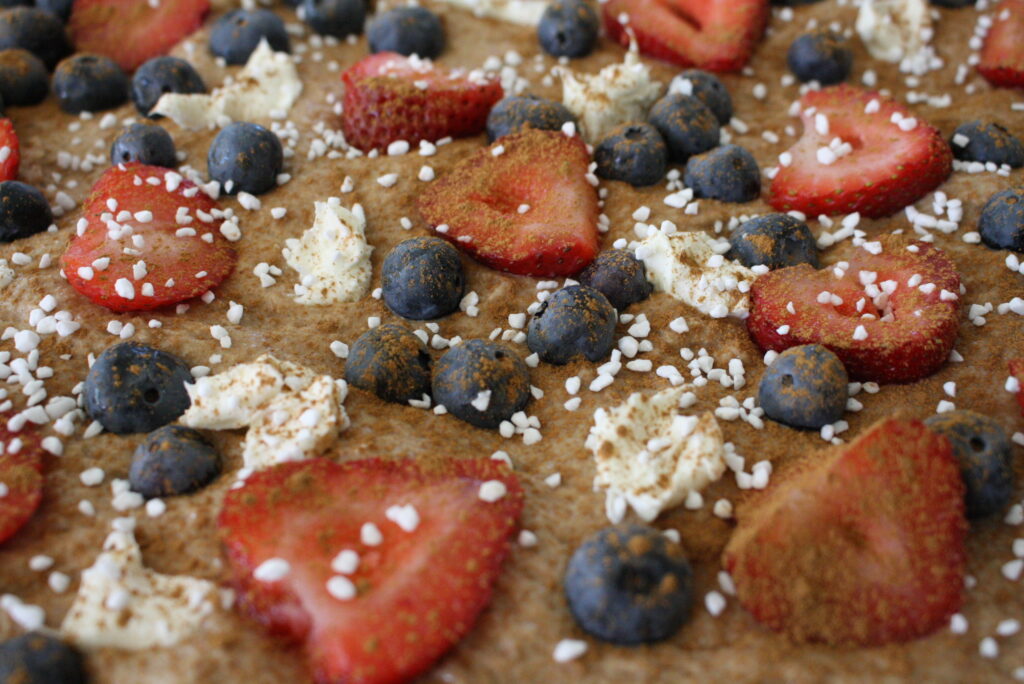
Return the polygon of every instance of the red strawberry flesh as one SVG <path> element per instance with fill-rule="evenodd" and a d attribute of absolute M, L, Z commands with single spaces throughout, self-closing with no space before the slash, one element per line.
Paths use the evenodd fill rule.
<path fill-rule="evenodd" d="M 0 480 L 6 493 L 0 499 L 0 544 L 18 532 L 37 510 L 42 498 L 43 477 L 42 472 L 43 464 L 40 438 L 30 423 L 17 432 L 8 429 L 8 422 L 14 414 L 0 414 L 0 443 L 3 447 L 3 452 L 0 456 Z"/>
<path fill-rule="evenodd" d="M 1024 0 L 1003 0 L 995 8 L 992 14 L 994 21 L 986 36 L 980 55 L 978 70 L 991 84 L 999 87 L 1024 88 L 1024 10 Z"/>
<path fill-rule="evenodd" d="M 0 157 L 4 158 L 0 162 L 0 181 L 13 180 L 17 179 L 20 160 L 20 147 L 19 140 L 11 120 L 7 118 L 0 118 L 0 150 L 7 149 L 6 153 L 0 152 Z"/>

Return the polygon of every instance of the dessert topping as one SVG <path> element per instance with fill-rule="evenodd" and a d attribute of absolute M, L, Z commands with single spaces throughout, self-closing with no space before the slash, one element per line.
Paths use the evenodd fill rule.
<path fill-rule="evenodd" d="M 299 274 L 300 282 L 295 285 L 295 301 L 301 304 L 321 304 L 358 301 L 368 292 L 372 274 L 371 255 L 373 247 L 368 244 L 365 235 L 366 219 L 361 205 L 357 204 L 350 210 L 340 205 L 340 199 L 333 197 L 326 202 L 316 202 L 314 225 L 297 238 L 288 239 L 282 252 L 288 265 Z"/>

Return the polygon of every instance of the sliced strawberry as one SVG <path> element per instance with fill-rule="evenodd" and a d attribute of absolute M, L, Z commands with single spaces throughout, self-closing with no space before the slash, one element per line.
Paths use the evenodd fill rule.
<path fill-rule="evenodd" d="M 996 7 L 993 13 L 994 21 L 986 36 L 980 55 L 978 70 L 990 83 L 998 87 L 1024 87 L 1024 12 L 1024 0 L 1003 0 Z"/>
<path fill-rule="evenodd" d="M 751 336 L 763 349 L 781 351 L 794 346 L 815 343 L 825 345 L 840 357 L 852 378 L 887 383 L 910 382 L 930 375 L 946 361 L 958 334 L 960 279 L 951 260 L 943 251 L 924 242 L 912 242 L 898 236 L 885 236 L 871 246 L 882 251 L 874 255 L 862 247 L 845 263 L 817 271 L 805 264 L 773 271 L 756 279 L 751 289 L 751 311 L 746 323 Z M 834 303 L 830 295 L 837 296 L 842 303 Z"/>
<path fill-rule="evenodd" d="M 634 32 L 640 53 L 684 67 L 694 66 L 711 71 L 724 72 L 738 71 L 747 63 L 765 29 L 770 11 L 769 0 L 610 0 L 602 5 L 604 25 L 610 37 L 624 46 L 630 45 L 629 31 Z"/>
<path fill-rule="evenodd" d="M 365 57 L 342 74 L 345 90 L 343 102 L 342 128 L 349 143 L 365 151 L 386 148 L 389 143 L 400 140 L 415 144 L 422 140 L 433 141 L 449 136 L 455 138 L 475 135 L 484 130 L 490 109 L 504 94 L 498 81 L 472 75 L 460 70 L 448 72 L 435 67 L 431 61 L 405 57 L 396 53 L 384 52 Z"/>
<path fill-rule="evenodd" d="M 40 438 L 30 423 L 17 432 L 10 431 L 7 426 L 12 413 L 0 414 L 0 445 L 3 451 L 0 455 L 0 489 L 4 494 L 0 499 L 0 543 L 4 542 L 20 530 L 36 511 L 42 499 L 43 475 L 43 454 Z"/>
<path fill-rule="evenodd" d="M 801 102 L 804 129 L 802 137 L 787 153 L 792 163 L 780 166 L 772 182 L 768 202 L 781 211 L 798 210 L 809 216 L 828 215 L 857 212 L 872 218 L 887 216 L 906 207 L 937 187 L 950 175 L 953 155 L 939 130 L 915 118 L 911 130 L 903 130 L 892 118 L 910 119 L 913 115 L 904 105 L 879 94 L 844 84 L 804 95 Z M 819 152 L 837 138 L 853 147 L 851 152 L 828 165 L 819 160 Z M 820 114 L 827 119 L 827 133 L 820 129 Z"/>
<path fill-rule="evenodd" d="M 811 641 L 837 645 L 878 645 L 911 640 L 943 627 L 962 604 L 966 530 L 962 479 L 948 439 L 928 430 L 920 421 L 886 419 L 870 427 L 853 443 L 816 453 L 775 476 L 770 487 L 738 509 L 738 525 L 725 550 L 722 562 L 733 578 L 741 604 L 761 623 L 800 642 Z"/>
<path fill-rule="evenodd" d="M 20 143 L 12 122 L 9 118 L 0 118 L 0 181 L 14 180 L 17 178 L 20 161 Z"/>
<path fill-rule="evenodd" d="M 466 634 L 488 602 L 524 501 L 521 488 L 507 467 L 490 460 L 449 461 L 427 465 L 417 462 L 354 461 L 338 464 L 322 459 L 280 465 L 251 476 L 242 488 L 228 492 L 219 521 L 244 608 L 276 635 L 304 643 L 313 673 L 319 682 L 381 683 L 406 681 L 425 670 Z M 386 516 L 391 506 L 414 506 L 419 523 L 408 532 Z M 253 572 L 270 559 L 283 559 L 290 569 L 279 580 L 255 579 Z M 328 581 L 338 576 L 350 578 L 357 592 L 353 598 L 338 598 L 328 590 Z M 332 562 L 343 549 L 358 553 L 358 569 L 332 567 Z M 481 486 L 486 481 L 507 491 L 498 501 L 481 500 Z M 363 542 L 362 528 L 370 522 L 383 534 L 378 546 Z"/>
<path fill-rule="evenodd" d="M 111 167 L 98 180 L 84 206 L 82 216 L 86 223 L 71 240 L 62 258 L 63 272 L 71 286 L 95 303 L 117 312 L 150 310 L 196 297 L 216 286 L 232 271 L 236 260 L 235 251 L 220 233 L 221 220 L 211 215 L 220 206 L 196 186 L 169 169 L 133 163 Z M 151 220 L 146 221 L 144 212 L 151 213 Z"/>
<path fill-rule="evenodd" d="M 449 173 L 430 185 L 419 197 L 420 212 L 437 233 L 476 259 L 493 268 L 518 274 L 538 276 L 567 276 L 576 274 L 592 261 L 599 249 L 597 223 L 599 210 L 596 190 L 586 179 L 590 157 L 582 140 L 557 132 L 529 129 L 506 137 L 460 161 Z"/>
<path fill-rule="evenodd" d="M 1022 417 L 1024 417 L 1024 358 L 1011 360 L 1009 363 L 1009 373 L 1018 380 L 1018 388 L 1016 394 L 1019 405 L 1020 403 Z"/>
<path fill-rule="evenodd" d="M 200 27 L 210 8 L 209 0 L 160 0 L 156 2 L 142 2 L 138 0 L 74 0 L 67 28 L 77 51 L 105 55 L 117 62 L 124 70 L 130 72 L 151 58 L 165 54 L 173 47 Z"/>

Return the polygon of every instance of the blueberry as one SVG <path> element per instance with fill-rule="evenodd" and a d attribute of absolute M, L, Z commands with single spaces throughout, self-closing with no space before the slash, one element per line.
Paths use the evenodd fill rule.
<path fill-rule="evenodd" d="M 956 9 L 975 5 L 977 0 L 930 0 L 931 4 L 942 7 Z"/>
<path fill-rule="evenodd" d="M 652 185 L 663 179 L 667 165 L 668 151 L 664 140 L 657 130 L 650 124 L 638 122 L 622 124 L 613 129 L 598 144 L 594 152 L 594 160 L 597 164 L 597 175 L 603 178 L 622 181 L 638 187 Z"/>
<path fill-rule="evenodd" d="M 366 11 L 364 0 L 303 0 L 301 8 L 303 20 L 318 34 L 344 38 L 350 35 L 359 35 L 363 33 Z"/>
<path fill-rule="evenodd" d="M 115 165 L 120 163 L 135 162 L 151 165 L 172 168 L 177 167 L 177 160 L 174 143 L 169 133 L 160 126 L 149 124 L 134 123 L 115 140 L 111 149 L 111 163 Z"/>
<path fill-rule="evenodd" d="M 166 425 L 148 434 L 143 442 L 136 448 L 129 472 L 130 488 L 146 498 L 163 497 L 185 494 L 199 490 L 214 480 L 221 473 L 221 462 L 217 450 L 196 430 L 178 425 Z"/>
<path fill-rule="evenodd" d="M 966 511 L 968 518 L 981 518 L 1001 512 L 1008 505 L 1013 493 L 1015 480 L 1011 444 L 1006 432 L 999 423 L 989 417 L 967 410 L 956 410 L 935 415 L 925 420 L 926 427 L 950 439 L 965 486 L 965 499 Z"/>
<path fill-rule="evenodd" d="M 407 319 L 424 320 L 440 318 L 457 310 L 464 291 L 465 280 L 463 267 L 458 251 L 445 240 L 434 237 L 416 237 L 402 242 L 387 255 L 382 265 L 381 278 L 383 298 L 388 307 L 397 314 Z"/>
<path fill-rule="evenodd" d="M 951 139 L 950 146 L 956 159 L 965 161 L 990 162 L 1000 165 L 1006 164 L 1013 168 L 1024 166 L 1024 147 L 1019 139 L 1002 126 L 996 123 L 975 120 L 959 125 Z M 962 138 L 968 139 L 965 143 Z"/>
<path fill-rule="evenodd" d="M 662 641 L 674 635 L 690 618 L 694 594 L 692 569 L 681 547 L 667 538 L 659 529 L 632 524 L 605 528 L 588 537 L 572 555 L 562 582 L 570 611 L 580 628 L 600 640 L 621 645 L 635 645 Z"/>
<path fill-rule="evenodd" d="M 48 12 L 52 14 L 66 24 L 69 18 L 74 0 L 35 0 L 35 7 Z M 23 2 L 19 4 L 32 4 L 29 2 Z"/>
<path fill-rule="evenodd" d="M 10 48 L 0 51 L 0 96 L 5 106 L 26 106 L 38 104 L 45 99 L 49 91 L 49 75 L 45 66 L 33 53 L 20 48 Z"/>
<path fill-rule="evenodd" d="M 0 12 L 0 49 L 11 48 L 23 48 L 36 55 L 45 65 L 48 70 L 52 70 L 60 60 L 73 52 L 73 47 L 61 21 L 52 14 L 41 9 L 25 7 L 18 7 Z"/>
<path fill-rule="evenodd" d="M 677 75 L 670 84 L 669 92 L 696 97 L 702 101 L 713 113 L 721 125 L 726 125 L 731 121 L 733 114 L 733 106 L 731 96 L 724 84 L 717 76 L 709 72 L 697 69 L 688 69 Z"/>
<path fill-rule="evenodd" d="M 234 122 L 222 129 L 216 136 L 209 149 L 207 163 L 210 176 L 221 183 L 227 193 L 232 194 L 242 191 L 257 195 L 268 191 L 276 186 L 276 179 L 283 167 L 283 148 L 278 136 L 258 124 L 243 122 Z"/>
<path fill-rule="evenodd" d="M 282 19 L 270 10 L 262 9 L 253 10 L 237 9 L 229 12 L 216 21 L 210 34 L 209 49 L 213 55 L 224 58 L 228 64 L 237 65 L 246 63 L 252 53 L 264 38 L 275 52 L 290 52 L 290 42 Z"/>
<path fill-rule="evenodd" d="M 42 192 L 35 187 L 19 181 L 0 181 L 0 242 L 6 243 L 45 231 L 54 222 L 50 206 Z"/>
<path fill-rule="evenodd" d="M 561 103 L 529 95 L 527 96 L 508 96 L 499 101 L 490 111 L 487 121 L 487 130 L 489 141 L 518 132 L 525 126 L 543 130 L 560 130 L 566 122 L 576 122 L 575 116 Z"/>
<path fill-rule="evenodd" d="M 407 6 L 393 9 L 378 15 L 368 28 L 367 35 L 371 53 L 386 52 L 393 52 L 408 56 L 415 54 L 422 58 L 434 59 L 443 52 L 446 40 L 444 29 L 438 16 L 426 8 L 415 6 Z"/>
<path fill-rule="evenodd" d="M 677 163 L 684 163 L 693 155 L 705 152 L 719 145 L 720 139 L 720 129 L 717 119 L 710 109 L 697 97 L 677 94 L 669 94 L 659 100 L 653 107 L 649 116 L 649 121 L 658 131 L 667 143 L 670 160 Z"/>
<path fill-rule="evenodd" d="M 589 361 L 598 361 L 608 354 L 614 344 L 614 335 L 617 318 L 616 310 L 609 301 L 600 291 L 586 286 L 574 285 L 556 291 L 540 307 L 529 322 L 527 334 L 527 347 L 539 355 L 545 362 L 562 365 L 582 355 Z"/>
<path fill-rule="evenodd" d="M 830 31 L 821 31 L 799 36 L 791 45 L 787 57 L 788 67 L 801 82 L 815 81 L 824 86 L 841 83 L 849 77 L 852 68 L 853 54 L 843 37 Z"/>
<path fill-rule="evenodd" d="M 538 24 L 537 35 L 541 47 L 552 56 L 576 58 L 585 56 L 593 52 L 598 36 L 600 24 L 597 13 L 590 4 L 581 0 L 553 0 L 545 9 Z"/>
<path fill-rule="evenodd" d="M 11 8 L 21 6 L 32 6 L 33 4 L 32 0 L 0 0 L 0 8 Z"/>
<path fill-rule="evenodd" d="M 601 252 L 577 277 L 581 283 L 602 293 L 615 308 L 621 310 L 632 304 L 646 299 L 651 295 L 652 287 L 646 277 L 646 271 L 643 263 L 635 258 L 633 254 L 625 250 L 615 249 Z"/>
<path fill-rule="evenodd" d="M 133 76 L 131 87 L 132 100 L 140 114 L 154 118 L 160 118 L 159 115 L 150 116 L 150 112 L 162 95 L 167 93 L 194 94 L 207 92 L 206 86 L 200 75 L 190 63 L 182 59 L 168 56 L 161 56 L 149 60 L 142 64 Z"/>
<path fill-rule="evenodd" d="M 731 235 L 730 242 L 732 249 L 728 257 L 739 260 L 744 266 L 751 267 L 762 264 L 772 269 L 776 269 L 806 263 L 817 269 L 819 265 L 818 252 L 815 238 L 806 223 L 787 214 L 773 213 L 750 219 L 739 226 Z"/>
<path fill-rule="evenodd" d="M 1005 189 L 993 195 L 983 207 L 979 220 L 978 229 L 985 244 L 994 249 L 1005 249 L 1024 253 L 1024 187 Z"/>
<path fill-rule="evenodd" d="M 87 677 L 82 655 L 71 645 L 53 636 L 35 632 L 30 632 L 0 643 L 0 682 L 11 684 L 85 684 Z"/>
<path fill-rule="evenodd" d="M 845 368 L 837 356 L 824 346 L 812 344 L 789 348 L 781 353 L 764 372 L 758 388 L 758 401 L 768 418 L 792 427 L 817 429 L 840 420 L 844 413 L 848 396 L 848 376 Z"/>
<path fill-rule="evenodd" d="M 54 93 L 62 110 L 75 115 L 85 111 L 93 112 L 116 108 L 127 100 L 130 87 L 129 79 L 119 65 L 108 57 L 90 54 L 76 54 L 60 62 L 54 71 L 52 85 Z"/>
<path fill-rule="evenodd" d="M 693 190 L 696 197 L 720 200 L 726 202 L 742 203 L 751 201 L 759 197 L 761 186 L 761 174 L 757 163 L 748 150 L 737 145 L 729 144 L 706 153 L 694 156 L 687 163 L 683 182 Z"/>
<path fill-rule="evenodd" d="M 86 412 L 108 431 L 118 434 L 150 432 L 177 419 L 189 408 L 191 401 L 184 385 L 193 381 L 188 365 L 174 354 L 142 344 L 127 342 L 109 347 L 97 358 L 86 377 L 83 392 Z"/>
<path fill-rule="evenodd" d="M 410 399 L 421 399 L 423 395 L 430 393 L 430 356 L 422 340 L 402 325 L 389 323 L 372 329 L 360 336 L 352 346 L 345 366 L 345 379 L 351 385 L 373 393 L 383 400 L 403 404 Z"/>
<path fill-rule="evenodd" d="M 432 383 L 434 403 L 447 407 L 447 411 L 459 419 L 481 428 L 494 428 L 525 407 L 530 398 L 530 379 L 528 367 L 511 349 L 501 344 L 478 339 L 463 341 L 449 350 L 437 362 Z"/>

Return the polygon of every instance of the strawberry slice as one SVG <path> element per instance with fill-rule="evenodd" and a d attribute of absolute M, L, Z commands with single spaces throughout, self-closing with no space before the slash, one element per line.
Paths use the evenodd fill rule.
<path fill-rule="evenodd" d="M 1014 359 L 1009 362 L 1009 373 L 1016 378 L 1018 382 L 1018 388 L 1016 395 L 1021 408 L 1022 417 L 1024 417 L 1024 358 Z"/>
<path fill-rule="evenodd" d="M 169 169 L 132 163 L 109 168 L 98 180 L 84 206 L 77 233 L 71 240 L 62 258 L 63 272 L 71 286 L 94 302 L 115 312 L 142 311 L 177 303 L 200 295 L 218 285 L 233 269 L 236 259 L 235 251 L 220 233 L 221 220 L 211 215 L 220 206 L 196 186 Z"/>
<path fill-rule="evenodd" d="M 576 274 L 593 260 L 599 250 L 597 224 L 599 210 L 596 190 L 586 179 L 591 158 L 582 139 L 551 131 L 528 129 L 506 137 L 460 161 L 448 174 L 431 184 L 419 197 L 419 211 L 437 233 L 479 261 L 493 268 L 518 274 L 538 276 L 567 276 Z"/>
<path fill-rule="evenodd" d="M 17 178 L 20 161 L 20 148 L 19 139 L 15 131 L 13 123 L 9 118 L 0 118 L 0 181 L 14 180 Z"/>
<path fill-rule="evenodd" d="M 751 289 L 751 311 L 746 323 L 751 336 L 763 349 L 779 351 L 798 345 L 817 343 L 826 346 L 840 357 L 852 379 L 904 384 L 930 375 L 946 361 L 958 334 L 960 279 L 953 262 L 942 250 L 928 244 L 890 235 L 868 244 L 877 254 L 859 248 L 848 262 L 817 271 L 807 264 L 773 271 L 756 279 Z"/>
<path fill-rule="evenodd" d="M 37 510 L 42 498 L 43 476 L 43 454 L 40 438 L 30 423 L 17 432 L 11 432 L 7 426 L 12 413 L 0 414 L 0 444 L 3 448 L 0 458 L 0 489 L 5 493 L 0 499 L 0 544 L 18 532 Z"/>
<path fill-rule="evenodd" d="M 779 211 L 798 210 L 809 216 L 830 215 L 857 212 L 872 218 L 887 216 L 911 204 L 943 182 L 952 171 L 952 153 L 939 130 L 912 117 L 911 111 L 893 99 L 849 85 L 844 84 L 824 90 L 808 92 L 801 100 L 804 130 L 801 139 L 787 152 L 792 162 L 780 166 L 770 188 L 768 202 Z M 907 130 L 894 122 L 894 116 Z"/>
<path fill-rule="evenodd" d="M 156 2 L 141 2 L 137 0 L 74 0 L 67 28 L 77 51 L 105 55 L 117 62 L 125 71 L 130 72 L 151 58 L 165 54 L 183 39 L 199 28 L 210 9 L 209 0 L 160 0 Z"/>
<path fill-rule="evenodd" d="M 504 94 L 499 82 L 457 70 L 448 72 L 436 68 L 430 60 L 405 57 L 396 53 L 382 52 L 364 58 L 342 74 L 345 91 L 343 101 L 342 127 L 347 141 L 362 150 L 385 149 L 389 143 L 400 140 L 415 144 L 422 140 L 434 141 L 448 136 L 456 138 L 474 135 L 483 131 L 491 108 Z"/>
<path fill-rule="evenodd" d="M 284 464 L 256 473 L 239 489 L 228 492 L 219 521 L 243 607 L 274 634 L 303 643 L 315 678 L 321 682 L 401 683 L 424 671 L 465 635 L 488 602 L 524 501 L 521 487 L 508 468 L 492 460 L 458 460 L 424 465 L 422 461 L 361 460 L 337 464 L 323 458 Z M 484 501 L 480 496 L 491 487 L 506 491 L 498 500 Z M 265 570 L 283 560 L 286 572 L 267 577 Z M 338 555 L 345 550 L 358 554 L 357 567 Z M 369 522 L 381 533 L 378 541 L 366 536 Z M 409 506 L 404 518 L 388 508 Z"/>
<path fill-rule="evenodd" d="M 816 453 L 775 476 L 770 487 L 738 510 L 738 525 L 724 552 L 723 563 L 734 579 L 740 603 L 761 623 L 800 642 L 822 642 L 832 645 L 880 645 L 911 640 L 943 627 L 962 604 L 966 530 L 962 480 L 949 440 L 928 430 L 920 421 L 886 419 L 869 427 L 855 442 Z"/>
<path fill-rule="evenodd" d="M 764 32 L 770 12 L 769 0 L 610 0 L 603 4 L 603 21 L 609 36 L 627 48 L 631 40 L 628 31 L 634 33 L 640 53 L 684 67 L 693 66 L 711 71 L 724 72 L 738 71 L 745 66 Z"/>
<path fill-rule="evenodd" d="M 996 7 L 993 13 L 994 21 L 986 36 L 981 52 L 978 72 L 994 86 L 1018 88 L 1024 87 L 1024 44 L 1021 39 L 1024 34 L 1024 0 L 1003 0 Z"/>

